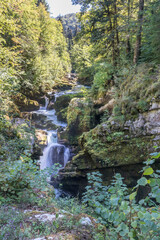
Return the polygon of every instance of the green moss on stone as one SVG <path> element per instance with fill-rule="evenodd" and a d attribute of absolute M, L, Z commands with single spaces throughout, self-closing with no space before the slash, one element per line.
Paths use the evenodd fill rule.
<path fill-rule="evenodd" d="M 89 99 L 81 98 L 83 99 L 75 98 L 73 99 L 72 99 L 69 105 L 67 115 L 67 122 L 68 124 L 67 129 L 69 136 L 69 140 L 70 144 L 77 144 L 78 142 L 78 137 L 84 132 L 86 132 L 93 128 L 95 120 L 95 113 L 93 108 L 93 104 Z"/>
<path fill-rule="evenodd" d="M 122 131 L 110 131 L 110 129 L 105 126 L 100 125 L 88 132 L 83 134 L 79 139 L 79 143 L 81 147 L 82 151 L 73 159 L 73 163 L 77 165 L 79 169 L 88 169 L 88 167 L 92 169 L 100 168 L 105 167 L 120 166 L 134 164 L 139 163 L 145 161 L 149 154 L 153 151 L 153 147 L 155 143 L 153 140 L 154 136 L 134 136 L 126 135 L 126 133 Z M 160 144 L 160 140 L 158 140 L 159 145 Z"/>
<path fill-rule="evenodd" d="M 114 112 L 115 116 L 119 116 L 124 115 L 126 120 L 129 119 L 136 117 L 139 113 L 142 113 L 149 110 L 151 100 L 159 98 L 160 94 L 160 68 L 148 63 L 149 64 L 141 64 L 135 69 L 131 69 L 128 74 L 128 77 L 124 74 L 123 76 L 123 71 L 121 71 L 121 75 L 118 79 L 122 81 L 117 89 L 117 103 L 114 108 L 113 112 Z"/>

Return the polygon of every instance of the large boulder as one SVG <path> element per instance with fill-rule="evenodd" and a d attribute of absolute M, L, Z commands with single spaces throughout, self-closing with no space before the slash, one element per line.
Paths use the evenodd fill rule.
<path fill-rule="evenodd" d="M 67 121 L 67 111 L 69 104 L 71 100 L 72 99 L 76 97 L 80 97 L 79 98 L 83 97 L 83 93 L 82 92 L 67 94 L 64 91 L 64 95 L 59 95 L 61 96 L 56 97 L 56 101 L 54 103 L 54 108 L 56 111 L 57 119 L 60 121 Z"/>
<path fill-rule="evenodd" d="M 57 128 L 57 127 L 53 122 L 52 120 L 47 120 L 47 116 L 44 115 L 39 113 L 32 113 L 31 115 L 32 123 L 36 128 L 46 130 L 46 129 L 49 130 L 56 130 Z"/>
<path fill-rule="evenodd" d="M 143 162 L 147 160 L 151 153 L 155 151 L 154 146 L 160 146 L 160 105 L 158 102 L 152 104 L 149 111 L 139 115 L 137 119 L 128 121 L 121 123 L 115 120 L 110 119 L 109 121 L 100 124 L 86 133 L 85 131 L 79 138 L 79 145 L 81 149 L 76 156 L 73 157 L 72 161 L 67 164 L 65 170 L 61 171 L 62 182 L 65 189 L 72 192 L 76 191 L 83 192 L 86 184 L 87 184 L 87 180 L 86 176 L 88 172 L 99 170 L 103 174 L 105 183 L 109 183 L 115 172 L 120 172 L 125 179 L 125 182 L 130 186 L 136 185 L 136 180 L 140 177 L 140 173 L 138 173 L 142 168 Z M 155 163 L 160 166 L 159 160 Z"/>
<path fill-rule="evenodd" d="M 66 132 L 61 134 L 60 138 L 64 138 L 62 137 L 65 136 L 70 144 L 78 144 L 78 138 L 83 132 L 87 132 L 88 131 L 95 126 L 95 110 L 94 110 L 92 101 L 89 100 L 84 98 L 73 98 L 70 103 L 68 107 L 67 116 L 67 123 L 68 123 L 67 127 Z"/>
<path fill-rule="evenodd" d="M 127 121 L 122 125 L 115 121 L 111 120 L 105 123 L 100 124 L 95 128 L 88 132 L 83 134 L 79 139 L 79 143 L 83 152 L 88 154 L 92 160 L 92 168 L 106 167 L 128 165 L 143 162 L 148 156 L 148 154 L 154 151 L 154 145 L 160 145 L 160 104 L 153 103 L 149 111 L 139 115 L 137 119 L 133 121 Z M 75 157 L 74 161 L 79 163 Z M 86 165 L 88 166 L 88 161 Z"/>

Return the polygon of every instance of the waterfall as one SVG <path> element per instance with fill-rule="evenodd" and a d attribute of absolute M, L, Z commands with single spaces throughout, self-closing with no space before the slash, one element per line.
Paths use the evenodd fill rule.
<path fill-rule="evenodd" d="M 47 109 L 49 102 L 49 97 L 48 99 L 45 95 L 45 106 L 43 108 L 41 105 L 40 110 L 47 110 Z"/>
<path fill-rule="evenodd" d="M 69 159 L 70 155 L 70 153 L 69 148 L 68 148 L 63 145 L 56 143 L 51 143 L 44 149 L 43 156 L 40 158 L 41 166 L 42 171 L 43 169 L 52 167 L 53 165 L 57 163 L 61 165 L 61 169 L 65 167 Z"/>
<path fill-rule="evenodd" d="M 44 150 L 43 152 L 43 156 L 40 157 L 40 169 L 42 170 L 46 168 L 51 168 L 54 164 L 58 163 L 61 165 L 61 169 L 64 168 L 69 159 L 70 153 L 69 148 L 65 147 L 64 145 L 58 144 L 57 139 L 57 131 L 46 131 L 47 133 L 47 146 Z M 53 123 L 57 125 L 57 126 L 61 126 L 65 127 L 66 125 L 65 123 L 59 122 L 57 120 L 56 113 L 55 115 L 55 110 L 47 110 L 47 107 L 49 103 L 49 97 L 48 99 L 45 95 L 45 106 L 42 107 L 41 106 L 39 111 L 37 111 L 37 115 L 39 113 L 46 115 L 44 116 L 47 116 L 47 119 L 53 121 Z"/>
<path fill-rule="evenodd" d="M 47 171 L 46 175 L 46 180 L 54 186 L 55 193 L 57 197 L 61 195 L 67 195 L 59 188 L 58 181 L 60 181 L 56 179 L 58 172 L 57 170 L 52 170 L 52 166 L 57 163 L 61 165 L 61 169 L 65 168 L 66 165 L 70 158 L 70 152 L 69 148 L 64 145 L 58 143 L 58 141 L 57 130 L 48 130 L 46 129 L 44 130 L 44 124 L 49 121 L 53 123 L 54 125 L 54 129 L 56 124 L 58 130 L 58 127 L 65 128 L 67 125 L 67 123 L 59 121 L 57 118 L 55 109 L 47 109 L 48 107 L 49 102 L 49 98 L 45 96 L 45 102 L 44 106 L 41 106 L 39 110 L 32 113 L 37 114 L 37 116 L 35 119 L 35 123 L 37 119 L 38 124 L 38 128 L 41 129 L 47 133 L 47 146 L 43 149 L 43 154 L 40 158 L 40 169 L 43 170 L 46 168 L 50 168 L 51 171 Z M 55 99 L 54 102 L 59 97 L 63 95 L 65 95 L 77 93 L 81 92 L 83 90 L 83 86 L 82 85 L 78 85 L 73 88 L 73 89 L 69 90 L 61 91 L 54 94 Z M 52 94 L 52 92 L 47 92 L 48 95 Z M 38 120 L 42 117 L 42 121 Z M 49 172 L 49 178 L 47 177 Z"/>

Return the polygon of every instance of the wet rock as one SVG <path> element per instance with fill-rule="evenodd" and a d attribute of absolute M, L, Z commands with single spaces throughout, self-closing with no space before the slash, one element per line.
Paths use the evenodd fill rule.
<path fill-rule="evenodd" d="M 69 144 L 69 137 L 67 129 L 59 129 L 57 132 L 58 142 L 63 144 L 64 143 L 67 147 Z"/>
<path fill-rule="evenodd" d="M 44 129 L 51 130 L 56 130 L 57 129 L 57 125 L 54 124 L 51 120 L 47 120 L 43 125 L 44 126 L 40 126 Z"/>
<path fill-rule="evenodd" d="M 45 115 L 33 112 L 32 114 L 31 112 L 32 116 L 32 120 L 35 121 L 45 121 L 47 117 Z"/>
<path fill-rule="evenodd" d="M 55 163 L 59 163 L 62 166 L 66 165 L 65 164 L 65 155 L 66 147 L 63 145 L 58 144 L 56 145 L 55 145 L 50 148 L 49 155 L 48 157 L 51 162 L 50 163 L 51 166 L 55 164 Z"/>
<path fill-rule="evenodd" d="M 51 101 L 48 106 L 47 109 L 50 110 L 54 109 L 54 102 Z"/>
<path fill-rule="evenodd" d="M 47 120 L 47 116 L 46 116 L 42 114 L 32 113 L 32 124 L 34 124 L 35 128 L 50 130 L 55 130 L 57 129 L 57 125 L 56 125 L 51 121 L 53 120 Z"/>
<path fill-rule="evenodd" d="M 142 166 L 141 164 L 149 157 L 151 153 L 155 151 L 154 146 L 160 146 L 160 110 L 156 105 L 152 105 L 152 109 L 139 115 L 136 120 L 129 120 L 123 123 L 121 123 L 111 118 L 106 122 L 100 124 L 94 128 L 87 132 L 83 132 L 78 141 L 81 150 L 72 159 L 66 166 L 65 170 L 61 173 L 62 179 L 61 181 L 64 185 L 64 189 L 78 193 L 83 192 L 87 183 L 87 172 L 97 171 L 101 171 L 105 177 L 108 177 L 107 184 L 115 172 L 120 172 L 125 179 L 125 182 L 129 185 L 133 186 L 138 178 L 137 172 L 141 170 Z M 80 103 L 75 103 L 74 110 L 76 106 L 80 107 Z M 155 163 L 159 165 L 159 160 Z M 75 129 L 79 127 L 76 125 Z"/>

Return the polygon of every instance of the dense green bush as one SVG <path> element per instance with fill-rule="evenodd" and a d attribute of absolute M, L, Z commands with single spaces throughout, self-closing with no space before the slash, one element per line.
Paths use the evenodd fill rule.
<path fill-rule="evenodd" d="M 93 84 L 91 90 L 93 97 L 96 98 L 104 97 L 107 90 L 108 89 L 112 86 L 113 82 L 113 66 L 111 64 L 104 62 L 99 62 L 101 63 L 96 63 L 94 66 L 95 73 L 94 76 Z"/>
<path fill-rule="evenodd" d="M 0 114 L 0 160 L 3 161 L 15 161 L 19 158 L 21 154 L 23 154 L 25 150 L 31 151 L 32 145 L 32 140 L 34 137 L 34 130 L 29 126 L 29 122 L 25 121 L 20 124 L 17 125 L 12 122 L 14 121 L 10 119 L 6 116 L 2 114 Z"/>
<path fill-rule="evenodd" d="M 158 240 L 160 235 L 160 221 L 159 223 L 160 216 L 158 204 L 160 203 L 160 171 L 158 170 L 154 172 L 153 168 L 150 165 L 154 163 L 155 159 L 160 157 L 160 153 L 152 154 L 152 158 L 146 161 L 145 164 L 146 164 L 142 171 L 142 177 L 138 180 L 137 185 L 133 190 L 134 191 L 130 194 L 125 184 L 123 184 L 123 179 L 120 174 L 115 174 L 114 179 L 109 187 L 102 184 L 101 174 L 97 172 L 88 175 L 89 186 L 86 187 L 86 192 L 83 198 L 83 203 L 87 204 L 90 210 L 89 211 L 97 218 L 99 222 L 103 224 L 107 227 L 109 232 L 105 239 L 110 239 L 114 240 L 121 239 L 139 240 L 143 239 L 154 240 Z M 140 191 L 140 188 L 146 186 L 150 186 L 150 191 L 147 195 L 144 199 L 138 200 L 138 191 Z"/>
<path fill-rule="evenodd" d="M 23 214 L 17 212 L 17 210 L 12 207 L 8 207 L 4 206 L 5 207 L 0 207 L 0 240 L 5 240 L 14 239 L 12 240 L 19 239 L 24 239 L 25 235 L 21 230 L 21 227 L 23 223 Z"/>

